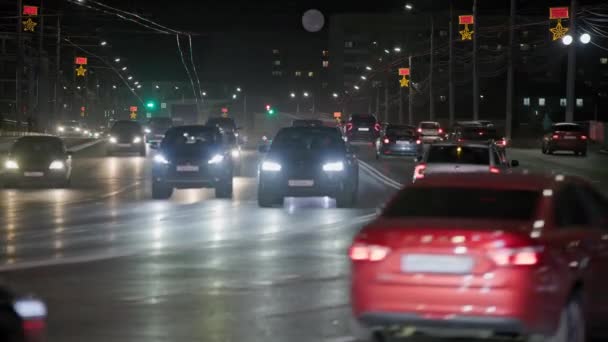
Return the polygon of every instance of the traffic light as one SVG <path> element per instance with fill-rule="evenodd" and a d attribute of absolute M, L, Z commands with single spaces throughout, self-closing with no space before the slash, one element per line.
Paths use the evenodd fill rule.
<path fill-rule="evenodd" d="M 276 112 L 275 108 L 274 108 L 270 105 L 266 105 L 266 111 L 267 115 L 272 116 L 276 114 Z"/>
<path fill-rule="evenodd" d="M 155 110 L 156 108 L 156 103 L 152 100 L 150 100 L 146 102 L 146 109 L 151 110 Z"/>

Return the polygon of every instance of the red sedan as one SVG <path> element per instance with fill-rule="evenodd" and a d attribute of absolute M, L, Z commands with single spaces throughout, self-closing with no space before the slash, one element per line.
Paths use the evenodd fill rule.
<path fill-rule="evenodd" d="M 361 339 L 385 338 L 389 335 L 410 335 L 417 333 L 443 337 L 521 337 L 535 341 L 583 342 L 587 336 L 602 335 L 608 329 L 608 202 L 585 181 L 561 175 L 485 174 L 442 175 L 422 180 L 401 190 L 387 206 L 381 215 L 357 234 L 348 252 L 352 263 L 351 296 L 353 332 Z"/>

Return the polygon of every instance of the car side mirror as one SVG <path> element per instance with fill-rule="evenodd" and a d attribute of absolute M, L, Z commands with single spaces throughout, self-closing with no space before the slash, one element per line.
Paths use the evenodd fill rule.
<path fill-rule="evenodd" d="M 518 167 L 519 165 L 519 161 L 517 160 L 512 160 L 511 162 L 511 166 L 514 167 Z"/>
<path fill-rule="evenodd" d="M 269 150 L 269 146 L 267 145 L 259 145 L 258 148 L 258 152 L 263 153 L 267 153 Z"/>
<path fill-rule="evenodd" d="M 416 156 L 414 159 L 415 162 L 418 163 L 422 161 L 422 156 Z"/>
<path fill-rule="evenodd" d="M 149 143 L 149 147 L 154 150 L 159 149 L 159 143 L 157 141 L 153 141 Z"/>

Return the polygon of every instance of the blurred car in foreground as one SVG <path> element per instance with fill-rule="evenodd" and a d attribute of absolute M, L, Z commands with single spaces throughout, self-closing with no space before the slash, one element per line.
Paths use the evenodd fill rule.
<path fill-rule="evenodd" d="M 56 128 L 56 132 L 58 136 L 69 137 L 82 137 L 84 133 L 84 130 L 82 125 L 79 121 L 75 120 L 69 120 L 67 121 L 63 121 L 58 124 Z"/>
<path fill-rule="evenodd" d="M 418 126 L 417 131 L 423 143 L 434 142 L 440 141 L 444 139 L 445 133 L 438 122 L 430 121 L 421 121 Z"/>
<path fill-rule="evenodd" d="M 153 198 L 162 199 L 171 197 L 174 188 L 182 189 L 191 188 L 214 188 L 216 198 L 231 198 L 233 193 L 233 165 L 229 149 L 222 143 L 222 135 L 218 128 L 213 126 L 192 125 L 174 127 L 168 130 L 159 146 L 152 144 L 152 148 L 159 148 L 158 152 L 154 157 L 152 191 Z"/>
<path fill-rule="evenodd" d="M 138 153 L 142 157 L 146 155 L 146 146 L 144 142 L 144 131 L 142 127 L 138 122 L 127 120 L 119 120 L 121 121 L 116 121 L 110 130 L 108 140 L 106 147 L 106 155 L 111 156 L 119 152 Z"/>
<path fill-rule="evenodd" d="M 160 142 L 163 138 L 166 131 L 173 126 L 173 120 L 169 117 L 156 117 L 148 120 L 144 128 L 145 138 L 146 143 L 156 142 Z"/>
<path fill-rule="evenodd" d="M 322 120 L 312 119 L 296 119 L 292 121 L 292 127 L 323 127 L 324 125 Z"/>
<path fill-rule="evenodd" d="M 422 154 L 422 144 L 414 126 L 404 125 L 388 124 L 384 130 L 384 134 L 377 140 L 376 147 L 376 159 L 386 156 L 417 156 Z"/>
<path fill-rule="evenodd" d="M 0 341 L 7 342 L 42 342 L 46 341 L 46 322 L 47 310 L 45 304 L 41 301 L 33 297 L 22 297 L 15 294 L 6 288 L 0 287 Z"/>
<path fill-rule="evenodd" d="M 313 127 L 290 127 L 279 130 L 270 147 L 262 145 L 260 152 L 267 152 L 259 167 L 258 202 L 260 207 L 269 207 L 274 205 L 283 204 L 283 197 L 319 197 L 324 196 L 335 198 L 338 207 L 350 207 L 354 205 L 356 199 L 358 187 L 358 164 L 356 158 L 342 139 L 337 128 Z"/>
<path fill-rule="evenodd" d="M 550 131 L 544 135 L 541 150 L 543 154 L 552 154 L 556 151 L 570 151 L 577 155 L 586 156 L 587 152 L 587 142 L 588 138 L 584 131 L 582 126 L 572 123 L 558 123 L 553 125 Z"/>
<path fill-rule="evenodd" d="M 438 143 L 430 146 L 419 161 L 420 161 L 415 167 L 413 178 L 413 182 L 433 174 L 442 173 L 486 173 L 499 174 L 519 165 L 518 160 L 509 161 L 506 156 L 504 149 L 498 147 L 492 144 L 480 144 Z"/>
<path fill-rule="evenodd" d="M 345 126 L 345 134 L 349 142 L 365 141 L 366 142 L 375 142 L 380 135 L 381 125 L 373 114 L 352 114 Z"/>
<path fill-rule="evenodd" d="M 515 338 L 519 341 L 584 342 L 585 338 L 606 333 L 608 318 L 608 297 L 606 293 L 608 258 L 608 202 L 584 180 L 561 175 L 528 175 L 518 174 L 498 175 L 471 174 L 462 176 L 446 175 L 430 178 L 404 188 L 391 200 L 381 215 L 357 234 L 349 250 L 352 267 L 351 282 L 352 330 L 362 338 L 398 332 L 406 335 L 416 333 L 445 337 L 474 338 Z"/>
<path fill-rule="evenodd" d="M 71 181 L 72 165 L 71 153 L 68 152 L 62 139 L 54 136 L 26 136 L 18 139 L 13 145 L 10 150 L 7 158 L 4 163 L 3 181 L 5 187 L 14 187 L 24 185 L 47 185 L 59 187 L 69 187 Z"/>

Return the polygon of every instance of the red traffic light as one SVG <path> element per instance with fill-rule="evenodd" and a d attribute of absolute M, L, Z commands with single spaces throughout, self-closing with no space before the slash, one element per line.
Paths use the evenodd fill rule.
<path fill-rule="evenodd" d="M 268 112 L 271 108 L 271 107 L 268 103 L 265 107 Z"/>

